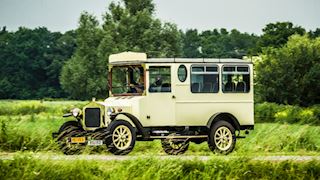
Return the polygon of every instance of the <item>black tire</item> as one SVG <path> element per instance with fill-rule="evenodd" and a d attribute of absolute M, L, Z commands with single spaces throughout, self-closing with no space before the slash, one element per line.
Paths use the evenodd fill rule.
<path fill-rule="evenodd" d="M 189 141 L 186 139 L 181 139 L 165 138 L 167 139 L 162 139 L 161 142 L 163 150 L 169 155 L 179 155 L 185 153 L 188 149 L 189 145 Z"/>
<path fill-rule="evenodd" d="M 60 127 L 58 132 L 59 134 L 63 131 L 68 127 L 77 127 L 81 128 L 79 123 L 76 121 L 68 121 L 66 122 L 62 125 Z"/>
<path fill-rule="evenodd" d="M 215 152 L 216 153 L 224 154 L 225 155 L 231 153 L 235 147 L 236 143 L 235 129 L 229 122 L 225 121 L 222 120 L 217 122 L 213 125 L 212 126 L 209 132 L 208 144 L 211 151 Z"/>
<path fill-rule="evenodd" d="M 83 153 L 82 152 L 85 146 L 84 144 L 73 144 L 69 142 L 71 137 L 78 137 L 85 136 L 85 131 L 80 127 L 78 122 L 74 121 L 68 121 L 61 126 L 58 132 L 59 134 L 57 138 L 58 145 L 62 152 L 67 155 L 71 155 Z"/>
<path fill-rule="evenodd" d="M 135 144 L 136 138 L 136 134 L 135 130 L 132 125 L 128 122 L 124 120 L 115 120 L 110 123 L 106 130 L 106 135 L 105 142 L 107 146 L 108 151 L 115 155 L 125 155 L 129 153 L 133 150 Z M 122 129 L 124 134 L 120 133 Z"/>

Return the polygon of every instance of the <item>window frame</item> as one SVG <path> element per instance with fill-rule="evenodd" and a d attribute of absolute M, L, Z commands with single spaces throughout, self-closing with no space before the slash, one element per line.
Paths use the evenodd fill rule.
<path fill-rule="evenodd" d="M 200 94 L 218 94 L 220 90 L 220 68 L 218 64 L 192 64 L 190 67 L 190 91 L 191 93 Z M 192 74 L 200 74 L 203 75 L 214 74 L 218 75 L 218 80 L 217 85 L 218 83 L 218 88 L 217 92 L 192 92 Z M 195 72 L 193 73 L 192 68 L 195 67 L 204 67 L 204 71 L 202 72 Z M 216 67 L 217 69 L 217 71 L 215 72 L 207 72 L 206 69 L 207 66 Z"/>
<path fill-rule="evenodd" d="M 162 65 L 158 66 L 156 65 L 154 66 L 149 66 L 147 72 L 148 70 L 148 83 L 149 81 L 148 88 L 148 93 L 172 93 L 172 74 L 171 70 L 172 66 L 170 65 Z M 150 77 L 151 77 L 150 74 L 150 69 L 153 68 L 169 68 L 170 82 L 170 91 L 161 91 L 157 92 L 153 91 L 150 91 L 150 87 L 152 83 L 151 84 Z"/>
<path fill-rule="evenodd" d="M 221 89 L 222 93 L 228 94 L 232 94 L 232 93 L 236 94 L 240 93 L 241 94 L 246 94 L 250 93 L 252 88 L 251 87 L 251 70 L 249 65 L 245 64 L 246 65 L 242 64 L 235 64 L 233 65 L 229 64 L 225 64 L 221 66 L 221 79 L 222 77 L 221 82 Z M 249 91 L 245 92 L 233 91 L 235 92 L 229 91 L 224 91 L 223 84 L 223 75 L 226 74 L 236 74 L 249 75 Z M 224 73 L 224 67 L 231 67 L 234 66 L 236 71 L 232 72 L 228 72 Z M 248 71 L 246 72 L 240 72 L 242 71 L 238 72 L 237 69 L 239 67 L 247 67 L 248 69 Z"/>
<path fill-rule="evenodd" d="M 184 83 L 186 80 L 188 76 L 188 70 L 186 66 L 184 64 L 180 64 L 177 70 L 177 72 L 178 80 L 182 83 Z M 179 77 L 179 71 L 180 67 L 183 67 L 185 70 L 185 76 L 183 80 L 182 81 Z"/>
<path fill-rule="evenodd" d="M 135 64 L 131 65 L 116 65 L 112 66 L 110 71 L 108 73 L 108 86 L 109 92 L 111 95 L 116 97 L 121 96 L 143 96 L 145 94 L 146 90 L 146 88 L 144 89 L 142 93 L 113 93 L 113 80 L 112 75 L 113 77 L 113 72 L 114 68 L 118 68 L 119 67 L 121 68 L 126 67 L 126 68 L 130 66 L 138 67 L 142 67 L 143 69 L 143 74 L 144 76 L 143 83 L 145 87 L 146 83 L 146 68 L 141 64 Z"/>

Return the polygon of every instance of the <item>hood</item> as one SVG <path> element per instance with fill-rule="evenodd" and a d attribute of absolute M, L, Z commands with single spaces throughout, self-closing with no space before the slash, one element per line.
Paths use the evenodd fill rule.
<path fill-rule="evenodd" d="M 115 97 L 110 97 L 104 100 L 104 102 L 100 102 L 100 104 L 104 105 L 106 107 L 120 108 L 124 111 L 122 112 L 127 112 L 132 113 L 132 109 L 139 106 L 139 101 L 145 97 L 146 96 L 119 96 Z"/>

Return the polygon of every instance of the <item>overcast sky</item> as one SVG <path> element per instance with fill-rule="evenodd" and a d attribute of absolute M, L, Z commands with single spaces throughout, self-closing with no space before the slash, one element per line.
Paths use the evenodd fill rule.
<path fill-rule="evenodd" d="M 192 28 L 196 28 L 201 31 L 216 28 L 227 28 L 228 30 L 235 28 L 243 32 L 261 34 L 261 30 L 267 23 L 279 21 L 290 21 L 309 30 L 313 30 L 320 27 L 320 0 L 155 0 L 156 10 L 155 16 L 163 21 L 175 23 L 180 28 L 184 30 Z M 23 26 L 31 28 L 44 26 L 53 31 L 65 31 L 77 28 L 79 15 L 83 11 L 87 11 L 97 16 L 101 21 L 101 16 L 106 10 L 112 0 L 0 0 L 0 26 L 7 26 L 7 30 L 17 30 L 19 26 Z"/>

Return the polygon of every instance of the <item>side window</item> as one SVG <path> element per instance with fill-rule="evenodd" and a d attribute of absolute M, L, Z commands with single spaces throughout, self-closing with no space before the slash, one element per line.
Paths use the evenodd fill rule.
<path fill-rule="evenodd" d="M 155 66 L 151 67 L 149 67 L 149 80 L 150 84 L 149 88 L 149 92 L 155 93 L 158 92 L 171 92 L 171 75 L 170 67 L 166 67 L 162 66 L 161 67 Z"/>
<path fill-rule="evenodd" d="M 217 93 L 219 90 L 219 79 L 218 66 L 216 65 L 205 65 L 207 66 L 199 65 L 193 65 L 191 68 L 191 92 L 194 93 Z"/>
<path fill-rule="evenodd" d="M 222 76 L 222 80 L 223 92 L 230 93 L 234 93 L 232 92 L 239 93 L 246 93 L 250 91 L 250 74 L 249 67 L 247 66 L 229 66 L 229 65 L 223 67 Z"/>
<path fill-rule="evenodd" d="M 186 80 L 187 76 L 187 69 L 185 65 L 180 65 L 178 69 L 178 78 L 180 82 L 184 82 Z"/>

